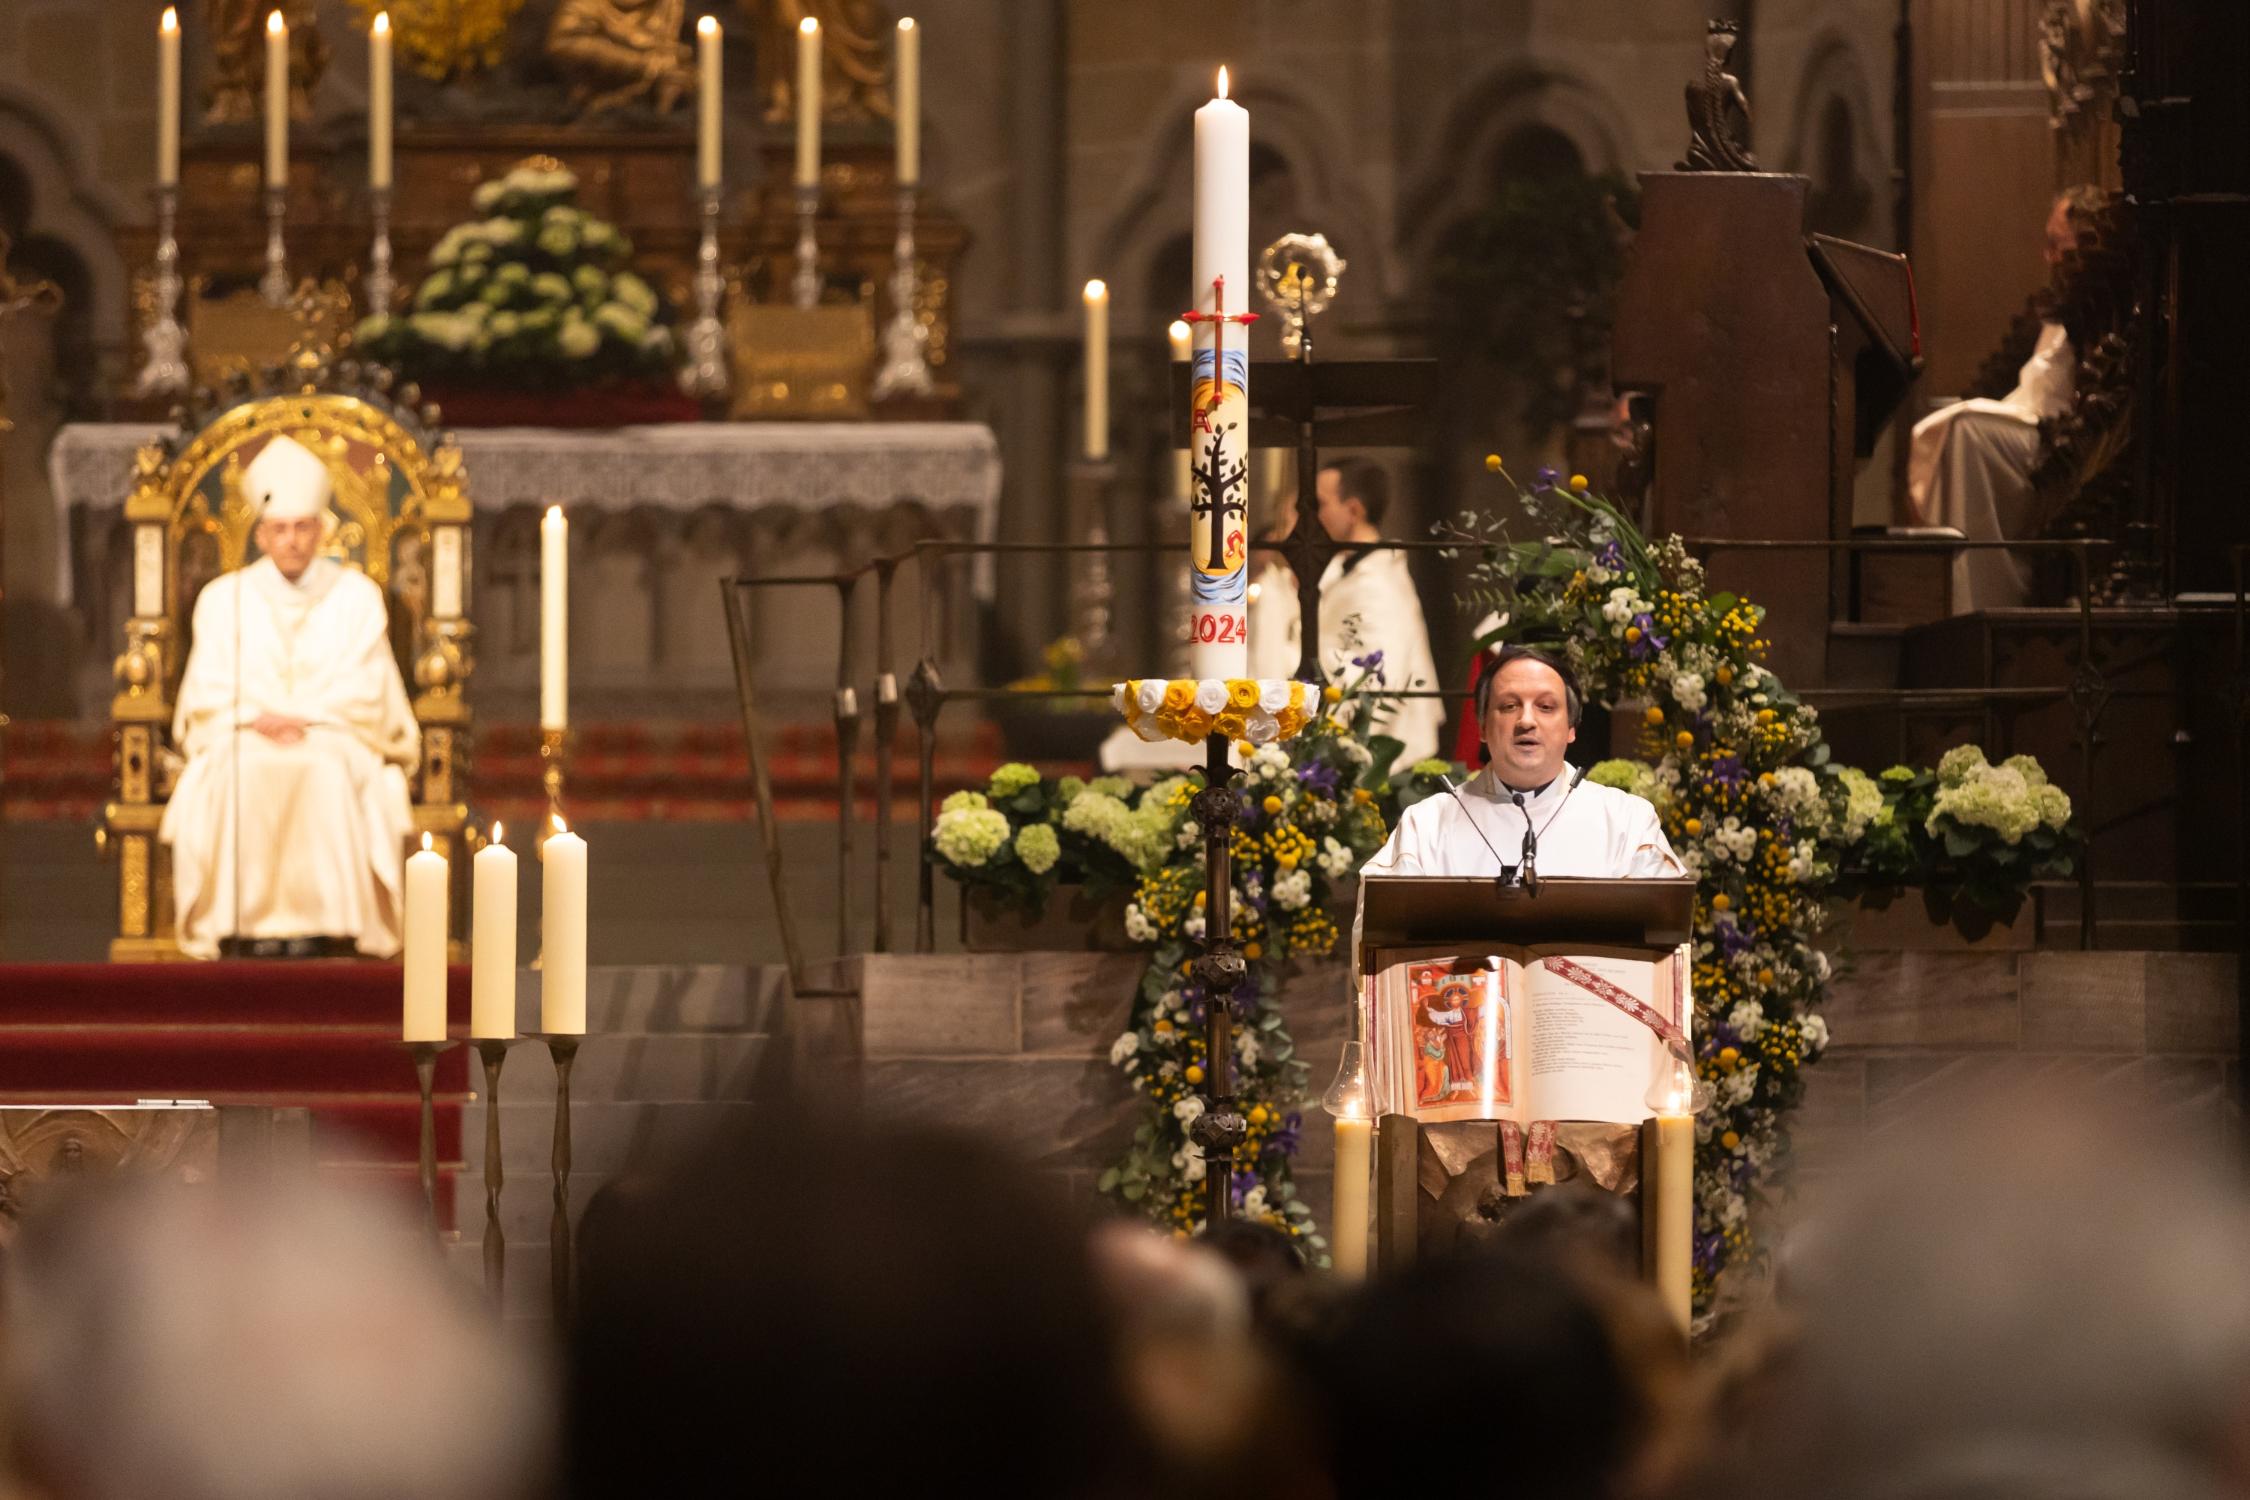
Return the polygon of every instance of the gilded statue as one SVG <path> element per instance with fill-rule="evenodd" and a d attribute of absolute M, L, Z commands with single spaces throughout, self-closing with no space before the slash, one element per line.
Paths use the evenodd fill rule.
<path fill-rule="evenodd" d="M 692 51 L 682 37 L 686 0 L 561 0 L 555 11 L 546 40 L 546 55 L 569 84 L 572 101 L 581 117 L 592 116 L 646 98 L 658 113 L 669 113 L 697 86 Z"/>
<path fill-rule="evenodd" d="M 780 123 L 793 119 L 798 28 L 808 16 L 818 21 L 823 37 L 823 116 L 830 121 L 891 119 L 890 68 L 893 26 L 876 0 L 738 0 L 755 24 L 757 91 L 767 122 Z"/>
<path fill-rule="evenodd" d="M 1691 136 L 1687 156 L 1678 166 L 1682 171 L 1758 171 L 1758 165 L 1749 148 L 1750 108 L 1740 80 L 1725 67 L 1739 37 L 1738 22 L 1711 20 L 1707 30 L 1705 67 L 1702 75 L 1685 86 Z"/>
<path fill-rule="evenodd" d="M 317 25 L 314 0 L 207 0 L 213 44 L 213 76 L 205 95 L 205 122 L 215 124 L 240 123 L 262 118 L 265 70 L 265 32 L 269 11 L 280 9 L 289 28 L 290 111 L 293 120 L 308 121 L 312 118 L 311 95 L 324 74 L 330 53 Z"/>

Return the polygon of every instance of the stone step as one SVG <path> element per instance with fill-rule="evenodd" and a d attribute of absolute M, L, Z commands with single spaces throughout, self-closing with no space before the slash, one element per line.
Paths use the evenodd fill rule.
<path fill-rule="evenodd" d="M 745 1100 L 677 1101 L 617 1100 L 591 1101 L 574 1098 L 572 1116 L 572 1160 L 574 1173 L 604 1175 L 684 1150 L 712 1131 L 747 1119 L 757 1106 Z M 500 1112 L 503 1169 L 512 1180 L 520 1173 L 548 1173 L 552 1158 L 553 1106 L 550 1100 L 516 1102 L 514 1090 L 505 1086 Z M 464 1167 L 481 1174 L 485 1158 L 486 1106 L 480 1100 L 463 1108 Z"/>
<path fill-rule="evenodd" d="M 595 966 L 587 976 L 587 1026 L 590 1034 L 621 1035 L 730 1031 L 768 1035 L 778 1029 L 787 995 L 787 970 L 781 966 L 684 965 L 665 967 Z M 527 967 L 519 970 L 517 1020 L 519 1031 L 530 1033 L 541 1026 L 542 970 Z"/>
<path fill-rule="evenodd" d="M 553 1182 L 549 1171 L 505 1173 L 500 1202 L 500 1226 L 510 1248 L 547 1245 L 551 1240 L 551 1218 L 553 1210 Z M 481 1174 L 463 1174 L 455 1180 L 456 1223 L 462 1242 L 481 1245 L 486 1223 L 485 1184 Z M 568 1184 L 573 1225 L 581 1219 L 586 1206 L 614 1175 L 574 1172 Z"/>
<path fill-rule="evenodd" d="M 631 1102 L 649 1103 L 742 1100 L 768 1096 L 784 1081 L 788 1050 L 774 1038 L 761 1035 L 717 1032 L 622 1036 L 591 1032 L 580 1045 L 570 1076 L 574 1103 Z M 513 1049 L 500 1081 L 502 1104 L 552 1103 L 556 1090 L 556 1071 L 542 1045 L 526 1041 Z M 483 1093 L 481 1066 L 473 1076 L 477 1094 Z M 481 1133 L 473 1150 L 481 1152 Z"/>

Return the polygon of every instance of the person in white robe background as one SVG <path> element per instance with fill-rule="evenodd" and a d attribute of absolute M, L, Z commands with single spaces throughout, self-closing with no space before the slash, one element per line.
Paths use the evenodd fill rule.
<path fill-rule="evenodd" d="M 1384 540 L 1381 528 L 1390 500 L 1386 471 L 1368 460 L 1325 463 L 1316 476 L 1317 519 L 1332 540 L 1349 545 L 1330 560 L 1320 580 L 1320 640 L 1322 665 L 1330 681 L 1344 681 L 1359 675 L 1352 661 L 1380 651 L 1384 687 L 1392 691 L 1427 691 L 1439 686 L 1428 628 L 1405 552 L 1367 545 Z M 1259 597 L 1252 609 L 1251 650 L 1256 675 L 1294 676 L 1302 645 L 1295 576 L 1283 562 L 1273 562 L 1258 577 Z M 1375 719 L 1375 732 L 1399 739 L 1403 747 L 1394 764 L 1401 768 L 1436 755 L 1445 712 L 1442 699 L 1400 698 Z"/>
<path fill-rule="evenodd" d="M 2016 386 L 2001 399 L 1975 398 L 1943 406 L 1914 425 L 1908 463 L 1908 505 L 1915 525 L 1948 528 L 1971 540 L 1990 541 L 2032 536 L 2040 523 L 2030 476 L 2039 451 L 2039 423 L 2069 412 L 2075 394 L 2077 358 L 2062 323 L 2045 320 L 2034 349 L 2020 370 Z M 2021 605 L 2028 599 L 2031 577 L 2030 558 L 2000 548 L 1957 552 L 1952 567 L 1952 613 Z M 2099 189 L 2072 189 L 2055 199 L 2045 229 L 2044 259 L 2052 273 L 2060 270 L 2101 204 Z"/>
<path fill-rule="evenodd" d="M 173 743 L 187 759 L 164 814 L 159 837 L 172 848 L 177 941 L 191 957 L 215 957 L 223 940 L 345 940 L 366 956 L 389 957 L 400 948 L 403 865 L 412 816 L 407 775 L 418 754 L 418 732 L 389 640 L 387 603 L 379 586 L 357 569 L 318 556 L 333 488 L 321 458 L 286 436 L 275 436 L 243 471 L 244 495 L 260 512 L 253 536 L 262 557 L 207 584 L 194 605 L 192 645 L 177 697 Z"/>

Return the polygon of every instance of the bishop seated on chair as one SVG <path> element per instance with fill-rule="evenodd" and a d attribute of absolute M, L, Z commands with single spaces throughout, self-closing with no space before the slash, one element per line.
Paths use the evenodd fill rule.
<path fill-rule="evenodd" d="M 191 648 L 175 704 L 173 739 L 187 760 L 162 819 L 160 837 L 171 849 L 178 943 L 191 957 L 214 957 L 222 950 L 304 952 L 349 951 L 386 958 L 400 949 L 403 851 L 413 823 L 407 778 L 418 754 L 418 731 L 390 644 L 383 589 L 363 573 L 320 555 L 333 491 L 324 461 L 288 436 L 276 435 L 243 471 L 244 496 L 257 512 L 258 562 L 212 579 L 195 602 Z"/>

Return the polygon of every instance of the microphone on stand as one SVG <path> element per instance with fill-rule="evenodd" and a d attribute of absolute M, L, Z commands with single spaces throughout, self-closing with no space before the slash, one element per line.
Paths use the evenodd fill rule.
<path fill-rule="evenodd" d="M 1519 812 L 1525 816 L 1525 831 L 1522 854 L 1522 880 L 1529 894 L 1536 896 L 1538 884 L 1536 869 L 1537 830 L 1532 823 L 1523 793 L 1510 787 L 1511 799 Z M 1585 767 L 1575 768 L 1564 795 L 1546 821 L 1551 823 L 1588 773 Z"/>

